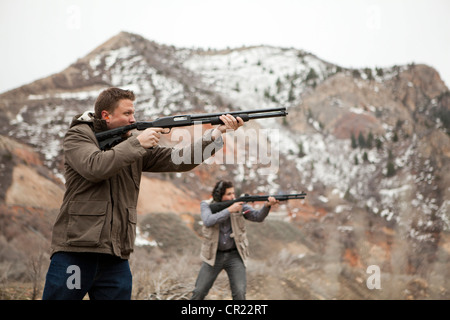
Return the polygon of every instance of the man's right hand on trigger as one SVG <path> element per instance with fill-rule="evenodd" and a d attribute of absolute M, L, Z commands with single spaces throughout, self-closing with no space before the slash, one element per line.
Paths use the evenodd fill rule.
<path fill-rule="evenodd" d="M 164 128 L 147 128 L 140 134 L 137 137 L 142 147 L 146 148 L 147 149 L 155 146 L 159 143 L 161 132 L 168 131 Z"/>

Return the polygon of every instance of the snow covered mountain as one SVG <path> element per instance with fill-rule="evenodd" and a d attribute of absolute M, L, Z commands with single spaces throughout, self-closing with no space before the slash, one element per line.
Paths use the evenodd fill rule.
<path fill-rule="evenodd" d="M 192 191 L 188 195 L 198 199 L 207 196 L 217 176 L 235 180 L 238 191 L 249 193 L 267 193 L 304 191 L 308 193 L 307 200 L 298 206 L 282 205 L 292 223 L 309 223 L 311 238 L 322 239 L 325 221 L 333 221 L 336 230 L 352 240 L 345 246 L 362 259 L 370 260 L 358 245 L 356 234 L 373 234 L 374 224 L 395 230 L 395 236 L 410 242 L 410 248 L 417 258 L 410 258 L 407 263 L 410 269 L 420 269 L 425 259 L 431 260 L 448 254 L 448 233 L 450 226 L 450 93 L 436 70 L 424 65 L 394 66 L 390 68 L 347 69 L 327 62 L 304 50 L 266 46 L 206 51 L 160 45 L 135 34 L 121 32 L 59 73 L 0 95 L 0 134 L 32 146 L 43 158 L 43 164 L 62 179 L 62 138 L 73 115 L 92 109 L 98 93 L 106 87 L 115 86 L 132 90 L 137 94 L 136 117 L 142 121 L 168 115 L 286 107 L 289 113 L 288 117 L 251 121 L 234 137 L 228 137 L 227 152 L 240 153 L 232 147 L 234 139 L 252 139 L 255 131 L 261 145 L 267 142 L 266 151 L 278 157 L 263 164 L 260 154 L 251 154 L 249 143 L 244 143 L 246 157 L 232 164 L 219 162 L 200 166 L 195 172 L 173 175 L 151 175 Z M 12 167 L 2 165 L 2 191 L 6 193 L 13 179 L 5 172 Z M 391 238 L 386 230 L 384 237 Z"/>
<path fill-rule="evenodd" d="M 311 191 L 321 189 L 322 201 L 336 193 L 341 199 L 346 194 L 358 200 L 358 205 L 392 220 L 400 217 L 397 198 L 407 196 L 412 207 L 416 207 L 428 215 L 438 214 L 447 228 L 448 191 L 436 181 L 436 174 L 442 179 L 446 177 L 445 164 L 446 149 L 440 151 L 445 159 L 434 159 L 420 152 L 422 143 L 428 144 L 428 136 L 441 140 L 436 147 L 448 147 L 448 100 L 448 91 L 436 72 L 425 66 L 405 66 L 386 69 L 345 70 L 301 50 L 265 46 L 213 51 L 199 51 L 162 46 L 133 34 L 121 33 L 76 62 L 61 73 L 3 94 L 1 100 L 3 133 L 33 146 L 45 156 L 45 164 L 59 173 L 61 163 L 61 140 L 71 119 L 75 114 L 92 109 L 94 100 L 102 88 L 116 86 L 133 90 L 139 96 L 136 106 L 138 119 L 151 119 L 161 116 L 187 113 L 280 107 L 286 107 L 290 113 L 286 120 L 270 119 L 258 121 L 260 127 L 280 130 L 278 148 L 284 159 L 297 169 L 298 173 L 288 172 L 299 181 L 283 185 L 271 178 L 274 183 L 271 189 L 301 188 Z M 358 138 L 361 132 L 363 141 L 371 135 L 371 147 L 352 147 L 351 137 Z M 394 177 L 387 176 L 388 162 L 397 173 Z M 440 189 L 440 197 L 430 196 L 434 189 Z M 423 184 L 424 190 L 416 190 Z"/>

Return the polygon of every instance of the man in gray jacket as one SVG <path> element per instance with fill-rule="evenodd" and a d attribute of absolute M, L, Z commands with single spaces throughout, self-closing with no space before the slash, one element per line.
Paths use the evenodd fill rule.
<path fill-rule="evenodd" d="M 128 261 L 130 254 L 133 250 L 136 233 L 137 214 L 136 209 L 142 172 L 179 172 L 188 171 L 200 164 L 193 161 L 195 152 L 202 151 L 201 162 L 223 146 L 222 134 L 228 130 L 235 130 L 244 124 L 242 120 L 226 114 L 220 117 L 224 124 L 205 132 L 201 140 L 180 150 L 158 146 L 162 128 L 148 128 L 137 136 L 128 133 L 124 141 L 107 150 L 100 150 L 94 133 L 128 125 L 134 123 L 134 103 L 135 97 L 132 91 L 115 88 L 110 88 L 101 92 L 95 103 L 95 114 L 87 112 L 74 118 L 63 141 L 66 189 L 60 211 L 53 228 L 51 248 L 51 262 L 47 273 L 43 299 L 81 299 L 88 293 L 90 299 L 131 299 L 132 277 Z M 183 158 L 183 154 L 190 155 L 190 159 L 176 165 L 172 160 L 173 152 L 177 152 L 178 159 Z M 213 143 L 211 154 L 205 156 L 203 151 Z"/>
<path fill-rule="evenodd" d="M 257 222 L 261 222 L 266 218 L 269 213 L 271 206 L 280 202 L 273 197 L 269 197 L 268 200 L 260 210 L 256 210 L 247 204 L 240 202 L 236 202 L 223 210 L 213 214 L 210 208 L 210 203 L 232 200 L 236 199 L 234 188 L 231 181 L 222 181 L 217 182 L 213 190 L 211 200 L 201 202 L 201 218 L 203 222 L 203 235 L 204 237 L 201 250 L 202 265 L 198 275 L 191 300 L 201 300 L 205 298 L 220 272 L 225 269 L 228 276 L 233 300 L 245 300 L 246 296 L 246 262 L 249 255 L 248 246 L 249 245 L 246 232 L 245 220 Z"/>

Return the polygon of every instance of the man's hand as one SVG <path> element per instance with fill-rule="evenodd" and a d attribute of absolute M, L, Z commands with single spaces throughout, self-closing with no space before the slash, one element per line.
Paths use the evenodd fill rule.
<path fill-rule="evenodd" d="M 155 146 L 159 143 L 161 132 L 163 132 L 167 130 L 164 128 L 147 128 L 140 134 L 137 137 L 142 147 L 143 147 L 147 149 Z"/>
<path fill-rule="evenodd" d="M 236 130 L 240 127 L 244 125 L 244 121 L 239 117 L 235 118 L 235 117 L 229 114 L 227 114 L 219 117 L 221 121 L 225 124 L 219 126 L 215 128 L 212 134 L 213 138 L 214 139 L 218 138 L 221 134 L 225 133 L 228 130 Z"/>

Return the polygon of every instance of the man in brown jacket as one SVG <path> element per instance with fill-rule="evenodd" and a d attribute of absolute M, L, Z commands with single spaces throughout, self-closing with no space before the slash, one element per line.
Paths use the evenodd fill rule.
<path fill-rule="evenodd" d="M 195 152 L 202 152 L 201 162 L 223 146 L 222 134 L 228 130 L 236 130 L 245 123 L 240 119 L 227 114 L 220 117 L 224 124 L 205 132 L 202 139 L 183 149 L 175 149 L 158 146 L 162 128 L 148 128 L 137 136 L 128 133 L 125 140 L 108 150 L 100 150 L 94 133 L 135 123 L 133 102 L 135 98 L 133 91 L 111 88 L 101 92 L 95 103 L 95 114 L 87 112 L 74 118 L 64 138 L 64 149 L 66 189 L 60 211 L 53 228 L 51 248 L 51 262 L 47 273 L 43 299 L 81 299 L 88 293 L 90 299 L 131 299 L 132 277 L 128 261 L 130 254 L 133 250 L 136 233 L 137 214 L 136 209 L 142 172 L 179 172 L 188 171 L 200 164 L 193 161 Z M 172 162 L 174 152 L 185 161 L 179 164 Z M 204 149 L 211 145 L 214 147 L 209 155 L 204 155 Z M 189 155 L 191 159 L 184 159 L 183 154 Z"/>
<path fill-rule="evenodd" d="M 257 222 L 261 222 L 266 218 L 269 213 L 271 206 L 280 202 L 273 197 L 269 197 L 268 200 L 260 210 L 256 210 L 247 204 L 240 202 L 235 202 L 227 208 L 213 214 L 210 208 L 211 203 L 231 200 L 235 200 L 235 193 L 233 185 L 231 181 L 222 181 L 217 182 L 213 190 L 211 200 L 201 202 L 201 218 L 203 222 L 203 235 L 204 237 L 201 250 L 202 265 L 198 275 L 191 300 L 201 300 L 205 298 L 220 272 L 225 269 L 228 276 L 233 300 L 245 300 L 246 296 L 246 262 L 249 255 L 248 248 L 249 243 L 247 237 L 245 224 L 245 220 Z"/>

